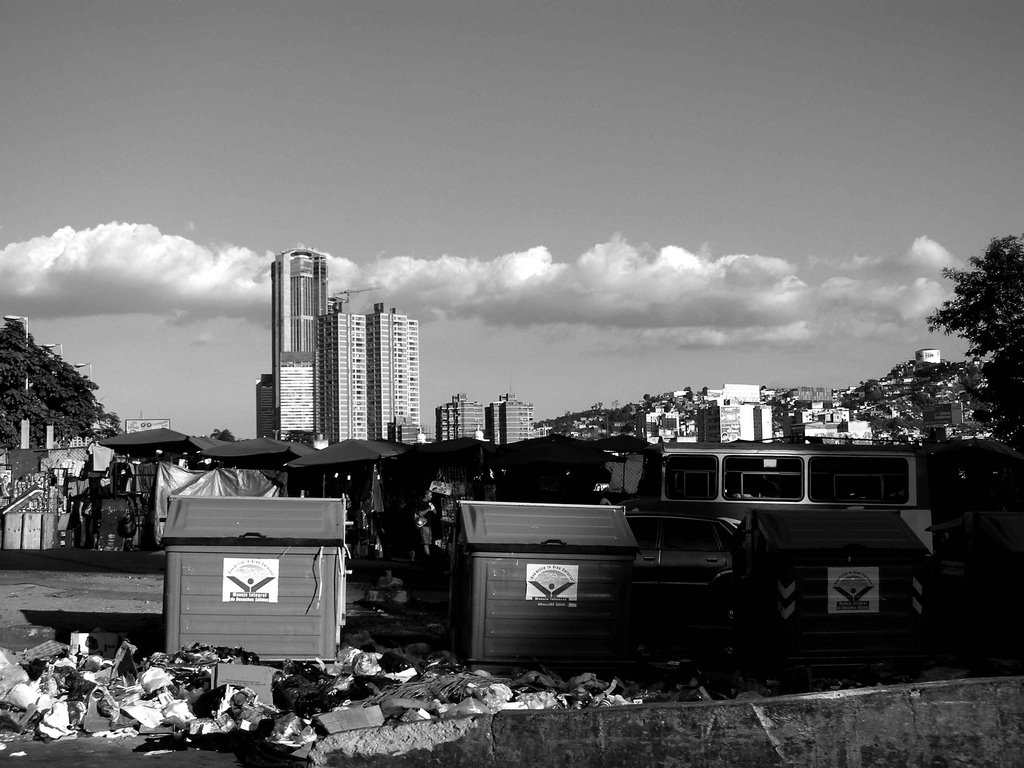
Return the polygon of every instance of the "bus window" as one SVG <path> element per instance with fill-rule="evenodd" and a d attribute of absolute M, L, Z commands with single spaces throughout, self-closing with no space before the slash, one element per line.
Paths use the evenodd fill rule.
<path fill-rule="evenodd" d="M 723 475 L 724 479 L 723 496 L 728 499 L 766 499 L 793 501 L 802 499 L 802 461 L 797 457 L 763 457 L 729 456 L 723 459 Z"/>
<path fill-rule="evenodd" d="M 877 457 L 857 456 L 831 457 L 813 457 L 809 460 L 810 500 L 818 502 L 857 502 L 903 504 L 909 500 L 909 468 L 906 459 L 894 457 Z"/>
<path fill-rule="evenodd" d="M 717 459 L 713 456 L 681 455 L 667 457 L 665 475 L 665 498 L 672 499 L 706 500 L 717 498 Z"/>

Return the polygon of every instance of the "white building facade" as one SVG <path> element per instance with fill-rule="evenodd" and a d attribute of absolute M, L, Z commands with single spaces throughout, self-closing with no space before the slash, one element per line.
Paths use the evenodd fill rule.
<path fill-rule="evenodd" d="M 366 316 L 340 312 L 341 304 L 336 304 L 333 312 L 319 317 L 317 325 L 316 365 L 317 376 L 316 407 L 316 431 L 330 443 L 348 439 L 367 439 L 369 435 L 368 419 L 367 348 Z"/>
<path fill-rule="evenodd" d="M 367 426 L 369 439 L 388 439 L 388 433 L 401 435 L 403 441 L 414 442 L 420 429 L 420 378 L 419 321 L 397 313 L 395 308 L 385 311 L 383 303 L 376 303 L 372 314 L 366 315 L 367 377 Z"/>

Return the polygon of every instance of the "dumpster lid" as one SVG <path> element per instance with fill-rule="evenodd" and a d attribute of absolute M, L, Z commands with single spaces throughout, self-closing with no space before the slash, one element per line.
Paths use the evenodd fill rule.
<path fill-rule="evenodd" d="M 852 544 L 871 550 L 917 550 L 927 552 L 925 545 L 896 511 L 874 510 L 798 510 L 790 508 L 785 510 L 759 510 L 753 513 L 770 549 L 783 550 L 841 549 Z"/>
<path fill-rule="evenodd" d="M 275 543 L 319 545 L 323 544 L 338 545 L 343 541 L 345 517 L 344 499 L 276 497 L 229 497 L 179 496 L 171 495 L 169 499 L 168 513 L 162 541 L 164 545 L 196 543 L 207 544 L 262 544 Z"/>
<path fill-rule="evenodd" d="M 988 538 L 1007 550 L 1014 553 L 1024 553 L 1024 515 L 1018 512 L 984 511 L 971 513 L 975 518 L 975 527 L 978 534 L 984 533 Z"/>
<path fill-rule="evenodd" d="M 461 501 L 459 505 L 460 523 L 465 543 L 470 550 L 505 551 L 549 551 L 633 555 L 638 547 L 626 520 L 624 507 L 610 505 L 552 504 L 473 501 Z"/>

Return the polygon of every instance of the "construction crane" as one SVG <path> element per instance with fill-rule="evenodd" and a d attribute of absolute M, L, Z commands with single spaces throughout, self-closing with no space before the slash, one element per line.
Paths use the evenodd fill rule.
<path fill-rule="evenodd" d="M 336 303 L 338 307 L 338 311 L 344 312 L 344 304 L 350 302 L 352 293 L 353 294 L 365 292 L 381 289 L 379 286 L 371 286 L 366 288 L 343 290 L 331 296 L 330 300 Z"/>

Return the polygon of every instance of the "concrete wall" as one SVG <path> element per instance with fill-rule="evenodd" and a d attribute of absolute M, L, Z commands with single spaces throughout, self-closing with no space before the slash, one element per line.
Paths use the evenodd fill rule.
<path fill-rule="evenodd" d="M 617 768 L 765 768 L 769 766 L 798 766 L 810 768 L 861 768 L 983 766 L 990 768 L 1017 768 L 1024 765 L 1024 677 L 1007 677 L 936 682 L 846 690 L 829 693 L 703 703 L 655 704 L 575 710 L 503 711 L 495 715 L 390 726 L 335 734 L 318 743 L 308 758 L 313 765 L 353 768 L 397 768 L 401 766 L 445 766 L 449 768 L 531 768 L 579 766 Z"/>

